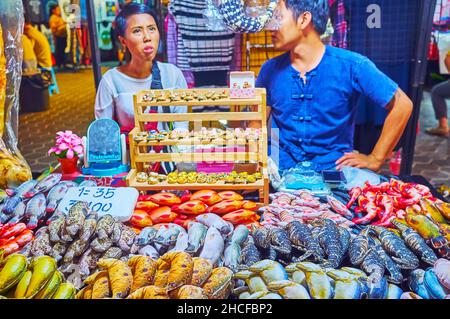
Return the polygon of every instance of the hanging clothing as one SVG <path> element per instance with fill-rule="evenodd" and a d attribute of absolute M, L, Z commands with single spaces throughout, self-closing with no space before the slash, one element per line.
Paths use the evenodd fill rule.
<path fill-rule="evenodd" d="M 206 71 L 229 70 L 234 50 L 234 33 L 230 31 L 212 31 L 208 30 L 203 15 L 203 11 L 206 7 L 206 2 L 201 0 L 172 0 L 169 5 L 169 12 L 173 15 L 178 26 L 178 31 L 181 36 L 189 65 L 191 71 L 195 72 L 200 71 Z"/>
<path fill-rule="evenodd" d="M 112 33 L 111 35 L 112 29 L 112 24 L 108 22 L 103 21 L 103 22 L 97 24 L 98 35 L 99 47 L 102 50 L 113 50 Z"/>
<path fill-rule="evenodd" d="M 29 0 L 25 0 L 23 1 L 24 11 L 27 15 L 29 22 L 33 23 L 34 24 L 38 24 L 46 22 L 46 17 L 44 3 L 41 1 Z"/>
<path fill-rule="evenodd" d="M 235 47 L 233 57 L 232 59 L 230 71 L 240 71 L 243 69 L 243 65 L 242 44 L 242 35 L 237 33 L 236 35 L 235 33 Z"/>
<path fill-rule="evenodd" d="M 167 62 L 176 65 L 177 63 L 177 29 L 175 19 L 170 13 L 166 15 L 164 27 L 165 25 L 166 38 L 167 58 Z"/>
<path fill-rule="evenodd" d="M 179 66 L 178 57 L 178 35 L 177 26 L 174 17 L 169 13 L 166 17 L 164 26 L 165 26 L 166 37 L 167 57 L 167 62 Z M 191 71 L 184 68 L 181 68 L 189 88 L 194 87 L 195 82 L 194 77 Z M 187 65 L 189 63 L 185 60 Z M 180 40 L 180 41 L 182 45 L 182 40 Z"/>
<path fill-rule="evenodd" d="M 331 41 L 331 45 L 341 48 L 347 48 L 348 44 L 347 42 L 348 26 L 345 6 L 344 4 L 344 0 L 329 0 L 329 6 L 330 18 L 332 22 L 334 31 Z"/>

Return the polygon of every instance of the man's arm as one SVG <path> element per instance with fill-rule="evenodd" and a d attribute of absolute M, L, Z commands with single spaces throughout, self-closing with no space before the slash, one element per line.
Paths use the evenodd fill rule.
<path fill-rule="evenodd" d="M 350 166 L 360 168 L 367 168 L 374 171 L 378 171 L 388 156 L 390 155 L 400 139 L 407 124 L 413 109 L 413 103 L 405 93 L 399 88 L 390 102 L 386 107 L 389 111 L 384 124 L 381 135 L 371 154 L 367 155 L 355 153 L 348 153 L 346 154 L 336 162 L 338 170 L 345 166 Z"/>

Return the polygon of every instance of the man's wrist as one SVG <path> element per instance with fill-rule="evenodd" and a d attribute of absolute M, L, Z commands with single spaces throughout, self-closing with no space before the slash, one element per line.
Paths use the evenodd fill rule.
<path fill-rule="evenodd" d="M 381 156 L 381 155 L 375 153 L 371 153 L 370 156 L 372 156 L 376 161 L 380 163 L 381 166 L 384 162 L 386 158 L 385 156 Z"/>

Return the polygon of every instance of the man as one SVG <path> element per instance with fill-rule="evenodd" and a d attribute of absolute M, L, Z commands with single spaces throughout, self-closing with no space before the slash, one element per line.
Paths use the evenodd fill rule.
<path fill-rule="evenodd" d="M 275 48 L 289 52 L 264 63 L 257 80 L 257 86 L 267 88 L 267 104 L 271 107 L 272 137 L 279 131 L 279 144 L 272 139 L 272 148 L 279 147 L 279 169 L 288 169 L 303 161 L 310 161 L 316 164 L 317 170 L 340 168 L 348 166 L 378 170 L 397 144 L 406 126 L 412 110 L 412 103 L 398 85 L 377 69 L 375 65 L 367 58 L 349 51 L 324 45 L 319 36 L 325 31 L 328 18 L 328 0 L 281 0 L 279 6 L 281 17 L 279 30 L 273 32 L 272 37 Z M 356 110 L 356 101 L 360 95 L 366 96 L 379 106 L 389 110 L 380 138 L 370 155 L 353 153 L 353 139 Z"/>
<path fill-rule="evenodd" d="M 436 118 L 438 121 L 438 127 L 428 129 L 425 131 L 429 134 L 446 137 L 450 136 L 450 130 L 448 124 L 447 108 L 447 104 L 446 99 L 450 98 L 450 81 L 447 80 L 433 87 L 431 93 L 432 103 L 435 113 Z M 448 51 L 445 60 L 445 66 L 450 73 L 450 51 Z"/>
<path fill-rule="evenodd" d="M 61 8 L 57 5 L 51 5 L 50 10 L 51 17 L 50 15 L 49 23 L 52 33 L 54 37 L 55 49 L 55 56 L 56 64 L 58 68 L 62 68 L 66 61 L 65 49 L 67 45 L 67 34 L 66 23 L 61 15 Z"/>
<path fill-rule="evenodd" d="M 47 39 L 38 29 L 34 27 L 27 21 L 25 21 L 24 29 L 24 33 L 33 43 L 33 48 L 37 58 L 37 62 L 39 67 L 47 69 L 51 68 L 52 66 L 51 50 L 50 45 Z"/>

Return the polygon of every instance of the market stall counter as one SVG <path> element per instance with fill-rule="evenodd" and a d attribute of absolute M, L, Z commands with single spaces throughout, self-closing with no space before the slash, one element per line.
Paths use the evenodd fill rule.
<path fill-rule="evenodd" d="M 434 190 L 422 184 L 408 183 L 395 178 L 377 185 L 366 184 L 350 190 L 346 201 L 340 190 L 320 198 L 307 190 L 269 193 L 270 204 L 260 207 L 243 196 L 239 191 L 189 190 L 166 192 L 143 192 L 133 200 L 131 218 L 119 221 L 114 212 L 105 213 L 87 201 L 76 201 L 65 211 L 57 209 L 70 189 L 103 189 L 88 182 L 61 181 L 61 174 L 54 172 L 38 181 L 32 180 L 2 194 L 2 206 L 0 235 L 3 267 L 0 274 L 6 280 L 1 282 L 0 295 L 9 298 L 72 298 L 85 299 L 98 298 L 217 299 L 228 298 L 251 299 L 391 299 L 448 298 L 450 260 L 449 232 L 450 204 L 433 196 Z M 407 177 L 403 180 L 419 181 L 420 177 Z M 11 274 L 12 269 L 27 269 L 29 270 Z"/>

